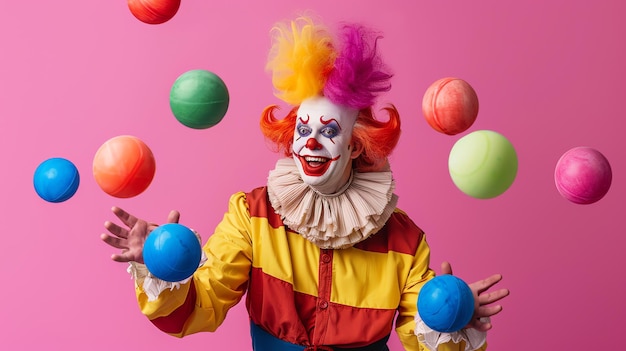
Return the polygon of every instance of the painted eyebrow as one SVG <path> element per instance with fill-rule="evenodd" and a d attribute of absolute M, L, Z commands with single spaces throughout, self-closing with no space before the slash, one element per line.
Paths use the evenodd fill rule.
<path fill-rule="evenodd" d="M 300 122 L 304 124 L 308 124 L 308 123 L 310 119 L 310 117 L 307 113 L 307 117 L 305 121 L 303 118 L 304 117 L 299 117 Z"/>
<path fill-rule="evenodd" d="M 333 122 L 335 122 L 338 126 L 340 130 L 342 129 L 340 124 L 337 122 L 335 118 L 330 118 L 330 119 L 326 121 L 322 118 L 324 118 L 324 116 L 320 116 L 320 122 L 325 125 L 327 125 Z"/>

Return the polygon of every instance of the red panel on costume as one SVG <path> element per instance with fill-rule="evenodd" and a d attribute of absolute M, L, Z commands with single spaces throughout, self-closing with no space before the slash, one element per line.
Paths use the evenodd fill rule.
<path fill-rule="evenodd" d="M 172 334 L 177 334 L 181 332 L 187 319 L 194 310 L 196 298 L 196 292 L 193 280 L 191 280 L 190 284 L 189 292 L 183 304 L 167 316 L 159 317 L 150 321 L 155 325 L 155 326 L 164 332 Z"/>
<path fill-rule="evenodd" d="M 392 324 L 396 310 L 359 308 L 331 303 L 328 308 L 330 313 L 329 326 L 344 326 L 340 328 L 331 327 L 326 331 L 325 342 L 326 343 L 346 348 L 353 348 L 366 346 L 387 336 L 392 330 Z M 348 344 L 354 340 L 362 340 L 365 342 Z"/>
<path fill-rule="evenodd" d="M 269 201 L 267 197 L 267 191 L 266 187 L 260 187 L 246 194 L 246 200 L 249 206 L 250 216 L 252 217 L 267 218 L 268 221 L 271 227 L 276 228 L 280 227 L 284 225 L 278 214 L 274 211 L 272 207 L 268 205 Z"/>
<path fill-rule="evenodd" d="M 423 231 L 418 227 L 403 213 L 396 211 L 389 219 L 384 227 L 377 233 L 373 235 L 368 239 L 354 245 L 354 247 L 361 250 L 385 253 L 392 251 L 413 256 L 422 239 Z M 394 233 L 393 237 L 389 237 L 388 233 Z"/>
<path fill-rule="evenodd" d="M 251 273 L 246 302 L 250 317 L 253 322 L 283 340 L 298 344 L 309 344 L 308 334 L 301 320 L 301 316 L 315 316 L 316 297 L 294 292 L 292 284 L 262 273 L 262 269 L 253 267 Z M 314 318 L 310 323 L 310 327 L 313 328 Z"/>

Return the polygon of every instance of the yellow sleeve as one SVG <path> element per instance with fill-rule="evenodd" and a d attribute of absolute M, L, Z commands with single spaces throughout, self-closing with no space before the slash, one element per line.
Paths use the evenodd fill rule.
<path fill-rule="evenodd" d="M 402 292 L 396 322 L 396 332 L 406 351 L 421 351 L 426 349 L 418 342 L 417 336 L 414 334 L 415 326 L 415 322 L 414 318 L 417 313 L 417 297 L 421 288 L 427 281 L 436 275 L 429 267 L 430 255 L 430 250 L 424 236 L 421 241 L 413 258 L 412 266 L 405 286 Z"/>
<path fill-rule="evenodd" d="M 191 281 L 177 289 L 163 291 L 156 300 L 150 302 L 140 285 L 135 289 L 141 312 L 159 328 L 169 334 L 179 337 L 203 331 L 215 331 L 223 322 L 229 309 L 240 301 L 246 290 L 251 267 L 252 247 L 250 235 L 250 217 L 244 192 L 240 192 L 230 198 L 228 211 L 203 248 L 208 260 L 194 274 Z"/>

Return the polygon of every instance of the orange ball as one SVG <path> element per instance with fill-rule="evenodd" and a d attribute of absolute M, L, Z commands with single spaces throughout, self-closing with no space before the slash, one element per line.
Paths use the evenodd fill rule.
<path fill-rule="evenodd" d="M 430 126 L 437 131 L 449 135 L 454 135 L 466 131 L 474 123 L 478 113 L 479 105 L 477 95 L 473 88 L 465 81 L 461 79 L 448 77 L 437 80 L 427 89 L 423 97 L 422 106 L 423 115 Z"/>
<path fill-rule="evenodd" d="M 96 182 L 104 192 L 112 196 L 120 198 L 127 198 L 136 196 L 145 191 L 152 181 L 156 170 L 156 163 L 152 152 L 144 142 L 133 136 L 124 135 L 112 138 L 105 142 L 96 152 L 93 162 L 93 174 Z"/>
<path fill-rule="evenodd" d="M 128 6 L 132 14 L 139 20 L 148 24 L 161 24 L 171 19 L 177 12 L 180 6 L 180 0 L 128 0 Z"/>

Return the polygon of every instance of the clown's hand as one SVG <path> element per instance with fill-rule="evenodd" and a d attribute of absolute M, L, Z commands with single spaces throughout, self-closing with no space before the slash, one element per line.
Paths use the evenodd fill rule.
<path fill-rule="evenodd" d="M 504 298 L 509 295 L 509 290 L 504 288 L 493 291 L 487 291 L 502 280 L 502 275 L 498 274 L 494 274 L 484 279 L 468 284 L 474 296 L 475 305 L 474 314 L 472 318 L 466 327 L 485 332 L 493 327 L 489 318 L 495 315 L 502 311 L 502 306 L 498 304 L 492 305 L 494 303 Z M 442 274 L 452 274 L 452 269 L 450 263 L 444 261 L 441 266 Z"/>
<path fill-rule="evenodd" d="M 115 261 L 120 262 L 130 262 L 143 263 L 143 245 L 149 233 L 159 225 L 147 222 L 132 215 L 118 207 L 113 207 L 112 211 L 125 226 L 121 226 L 110 221 L 106 221 L 104 225 L 109 232 L 101 234 L 101 239 L 106 243 L 114 248 L 121 249 L 120 253 L 114 254 L 110 257 Z M 167 223 L 178 223 L 180 215 L 178 211 L 171 211 L 168 216 Z"/>
<path fill-rule="evenodd" d="M 113 207 L 112 211 L 124 225 L 122 226 L 106 220 L 104 226 L 110 232 L 101 234 L 101 239 L 106 243 L 114 248 L 121 249 L 120 253 L 113 254 L 111 257 L 114 261 L 130 263 L 127 270 L 133 278 L 137 286 L 141 286 L 149 301 L 155 300 L 164 290 L 172 290 L 189 281 L 191 277 L 179 282 L 171 282 L 162 280 L 152 275 L 144 264 L 143 257 L 143 247 L 147 237 L 158 225 L 138 218 L 118 207 Z M 180 216 L 179 211 L 171 211 L 168 216 L 167 223 L 178 223 Z M 201 266 L 206 260 L 206 256 L 203 251 L 200 263 Z M 201 243 L 201 237 L 194 231 L 193 232 Z"/>

